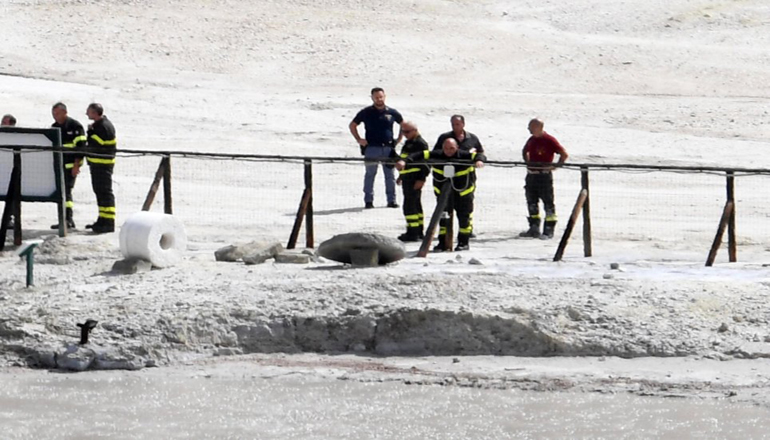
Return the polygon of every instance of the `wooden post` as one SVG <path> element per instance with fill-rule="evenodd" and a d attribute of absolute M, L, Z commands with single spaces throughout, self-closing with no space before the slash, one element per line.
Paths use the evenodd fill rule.
<path fill-rule="evenodd" d="M 451 180 L 448 179 L 441 188 L 441 192 L 437 200 L 437 203 L 431 218 L 420 248 L 416 256 L 425 258 L 430 250 L 430 248 L 436 228 L 446 207 L 448 201 L 448 197 L 452 189 L 451 184 Z"/>
<path fill-rule="evenodd" d="M 314 248 L 314 231 L 313 208 L 313 200 L 312 165 L 312 161 L 308 159 L 304 161 L 304 167 L 305 175 L 304 173 L 305 187 L 309 194 L 308 205 L 307 203 L 305 224 L 306 228 L 306 248 Z"/>
<path fill-rule="evenodd" d="M 734 195 L 734 173 L 728 170 L 726 179 L 727 181 L 727 201 L 732 202 L 733 206 L 728 221 L 728 246 L 729 262 L 737 262 L 737 247 L 735 226 L 736 220 L 736 211 Z"/>
<path fill-rule="evenodd" d="M 19 171 L 14 167 L 12 170 L 11 176 L 7 190 L 4 209 L 3 210 L 2 219 L 0 219 L 0 251 L 4 250 L 6 236 L 8 229 L 8 224 L 13 214 L 14 216 L 16 202 L 15 197 L 15 188 L 17 180 L 18 180 L 16 175 Z"/>
<path fill-rule="evenodd" d="M 167 165 L 165 156 L 161 161 L 157 170 L 153 181 L 147 195 L 142 207 L 142 211 L 149 211 L 153 202 L 159 187 L 161 181 L 164 177 L 166 173 L 165 169 Z"/>
<path fill-rule="evenodd" d="M 20 149 L 14 148 L 13 169 L 11 178 L 14 186 L 13 191 L 12 207 L 15 221 L 14 224 L 14 245 L 19 247 L 22 243 L 22 222 L 21 211 L 22 189 L 21 185 L 22 179 L 22 167 Z"/>
<path fill-rule="evenodd" d="M 556 253 L 552 261 L 560 261 L 566 248 L 568 241 L 578 217 L 588 196 L 588 191 L 583 188 L 580 192 L 573 209 L 564 234 L 560 242 Z"/>
<path fill-rule="evenodd" d="M 583 234 L 584 256 L 587 257 L 592 257 L 592 234 L 591 227 L 590 204 L 589 175 L 589 171 L 587 167 L 581 167 L 581 188 L 587 192 L 587 196 L 584 203 L 582 212 L 583 226 Z"/>
<path fill-rule="evenodd" d="M 296 247 L 296 243 L 302 223 L 302 220 L 306 213 L 307 209 L 311 196 L 311 192 L 306 188 L 303 192 L 303 194 L 300 202 L 292 231 L 290 235 L 289 241 L 286 247 L 288 249 L 293 249 Z"/>
<path fill-rule="evenodd" d="M 171 169 L 170 156 L 165 156 L 162 160 L 165 164 L 163 176 L 164 202 L 164 211 L 166 214 L 173 215 L 173 206 L 171 186 Z"/>
<path fill-rule="evenodd" d="M 711 267 L 715 260 L 717 252 L 721 244 L 723 236 L 731 215 L 734 209 L 734 203 L 731 201 L 727 201 L 725 205 L 720 221 L 719 226 L 706 262 L 706 267 Z"/>

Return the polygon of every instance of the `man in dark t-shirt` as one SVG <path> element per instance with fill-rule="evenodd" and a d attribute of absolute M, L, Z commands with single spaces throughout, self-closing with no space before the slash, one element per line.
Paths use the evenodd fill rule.
<path fill-rule="evenodd" d="M 529 122 L 528 129 L 532 135 L 528 140 L 522 150 L 523 160 L 528 164 L 525 188 L 525 192 L 529 215 L 529 229 L 519 234 L 522 237 L 549 239 L 553 237 L 557 218 L 555 210 L 552 172 L 555 168 L 552 164 L 555 154 L 559 155 L 558 165 L 564 164 L 569 156 L 565 149 L 555 138 L 544 131 L 544 123 L 538 119 L 533 119 Z M 543 201 L 546 216 L 542 235 L 540 231 L 540 225 L 539 200 Z"/>
<path fill-rule="evenodd" d="M 385 105 L 386 94 L 382 88 L 376 87 L 371 90 L 371 97 L 373 105 L 360 110 L 349 125 L 350 132 L 359 144 L 362 154 L 367 159 L 364 183 L 364 200 L 366 209 L 374 208 L 374 180 L 376 176 L 378 165 L 376 161 L 396 157 L 395 146 L 401 141 L 402 137 L 400 126 L 403 121 L 402 115 L 396 110 Z M 397 208 L 394 171 L 393 166 L 382 163 L 382 167 L 385 180 L 387 200 L 387 207 Z M 357 126 L 363 122 L 365 129 L 365 137 L 361 138 Z M 393 123 L 399 124 L 399 136 L 394 140 Z"/>

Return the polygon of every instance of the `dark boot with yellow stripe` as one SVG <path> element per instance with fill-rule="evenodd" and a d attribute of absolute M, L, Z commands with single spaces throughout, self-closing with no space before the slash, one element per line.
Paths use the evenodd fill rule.
<path fill-rule="evenodd" d="M 97 222 L 92 228 L 93 232 L 97 234 L 108 233 L 114 232 L 115 228 L 114 219 L 100 219 L 101 223 Z"/>

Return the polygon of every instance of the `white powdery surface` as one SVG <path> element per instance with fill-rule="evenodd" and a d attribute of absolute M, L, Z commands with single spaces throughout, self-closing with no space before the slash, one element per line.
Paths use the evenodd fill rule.
<path fill-rule="evenodd" d="M 450 114 L 465 113 L 469 130 L 480 135 L 494 160 L 518 160 L 528 118 L 541 116 L 578 162 L 770 167 L 764 148 L 768 138 L 767 98 L 770 94 L 770 54 L 766 25 L 770 12 L 763 1 L 633 1 L 614 4 L 590 0 L 565 2 L 359 1 L 38 1 L 4 2 L 0 8 L 0 80 L 1 113 L 14 112 L 22 126 L 49 126 L 51 104 L 63 99 L 78 120 L 89 101 L 103 102 L 118 129 L 121 148 L 358 157 L 346 126 L 357 110 L 368 103 L 368 89 L 379 84 L 388 90 L 389 103 L 417 122 L 429 141 L 447 129 Z M 189 228 L 192 248 L 177 267 L 130 276 L 107 274 L 118 254 L 116 234 L 99 237 L 75 235 L 37 255 L 35 288 L 24 288 L 24 267 L 11 251 L 0 255 L 0 335 L 7 357 L 36 359 L 79 338 L 75 323 L 90 317 L 101 322 L 92 337 L 96 344 L 125 348 L 135 356 L 164 363 L 197 354 L 279 351 L 347 351 L 386 354 L 478 354 L 757 357 L 768 353 L 767 270 L 762 265 L 767 249 L 758 241 L 734 264 L 703 268 L 708 243 L 681 242 L 677 262 L 643 238 L 633 244 L 614 239 L 637 224 L 616 224 L 592 258 L 579 258 L 579 244 L 571 245 L 564 263 L 551 263 L 554 242 L 511 240 L 517 227 L 482 229 L 470 252 L 408 259 L 386 268 L 354 270 L 325 263 L 302 266 L 215 263 L 213 251 L 224 244 L 289 235 L 284 224 L 226 227 L 209 218 Z M 116 168 L 120 220 L 140 207 L 155 166 Z M 236 168 L 219 182 L 186 182 L 221 190 L 220 203 L 238 203 L 245 218 L 258 217 L 255 206 L 230 196 L 253 177 Z M 492 219 L 493 194 L 507 194 L 509 181 L 490 172 L 479 193 L 479 220 Z M 76 188 L 76 222 L 85 225 L 96 211 L 86 169 Z M 38 238 L 53 220 L 49 205 L 25 207 L 25 224 Z M 317 241 L 347 231 L 366 214 L 328 216 Z M 271 208 L 295 212 L 302 185 L 267 201 Z M 400 212 L 379 210 L 389 235 L 402 229 Z M 345 173 L 333 181 L 359 195 L 360 173 Z M 647 207 L 650 212 L 669 214 L 673 210 L 670 199 L 657 197 Z M 558 196 L 563 220 L 576 193 L 574 185 Z M 759 178 L 738 187 L 747 194 L 761 195 L 767 184 Z M 666 194 L 671 182 L 650 180 L 649 194 Z M 318 185 L 314 198 L 334 201 L 335 188 Z M 694 220 L 693 228 L 715 230 L 717 216 Z M 192 196 L 174 200 L 181 211 L 201 204 Z M 642 191 L 623 179 L 617 191 Z M 524 207 L 519 192 L 503 203 Z M 523 222 L 520 209 L 509 225 Z M 765 217 L 761 202 L 752 215 Z M 484 265 L 466 264 L 474 256 Z M 257 191 L 247 201 L 260 201 Z"/>

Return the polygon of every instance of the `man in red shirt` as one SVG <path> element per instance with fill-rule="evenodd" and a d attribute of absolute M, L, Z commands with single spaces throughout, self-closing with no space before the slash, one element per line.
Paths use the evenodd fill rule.
<path fill-rule="evenodd" d="M 554 202 L 553 178 L 552 171 L 557 168 L 552 165 L 555 153 L 559 155 L 558 165 L 564 164 L 569 156 L 558 140 L 544 131 L 544 123 L 538 119 L 533 119 L 529 122 L 528 129 L 532 135 L 528 140 L 522 150 L 523 159 L 527 164 L 527 171 L 525 191 L 529 215 L 528 219 L 530 227 L 527 231 L 520 233 L 520 237 L 529 237 L 545 239 L 549 239 L 553 237 L 557 219 Z M 539 200 L 543 201 L 546 217 L 542 235 L 540 231 L 540 225 Z"/>

